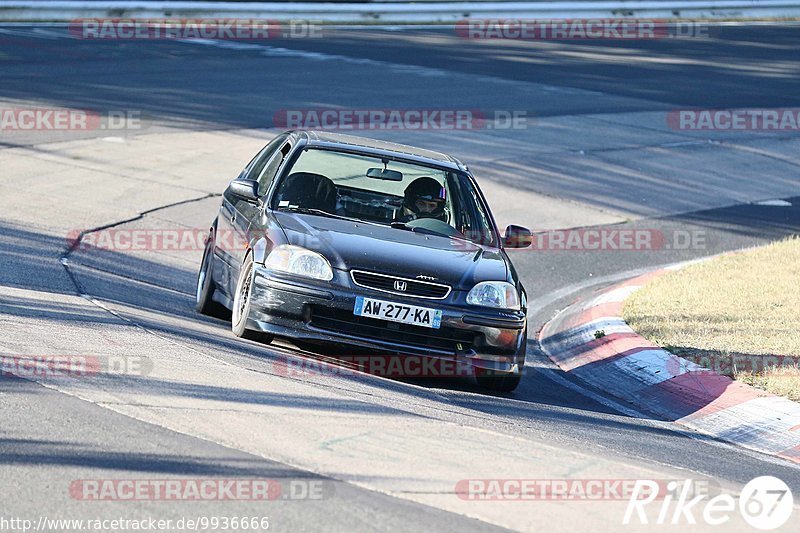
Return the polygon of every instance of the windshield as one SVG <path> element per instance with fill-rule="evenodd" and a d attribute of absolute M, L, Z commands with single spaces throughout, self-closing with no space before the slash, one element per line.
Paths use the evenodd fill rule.
<path fill-rule="evenodd" d="M 481 244 L 495 244 L 494 232 L 489 218 L 470 179 L 463 173 L 375 157 L 323 149 L 306 148 L 300 153 L 279 183 L 271 203 L 273 209 L 298 211 L 324 216 L 339 216 L 367 222 L 389 225 L 396 228 L 469 240 Z"/>

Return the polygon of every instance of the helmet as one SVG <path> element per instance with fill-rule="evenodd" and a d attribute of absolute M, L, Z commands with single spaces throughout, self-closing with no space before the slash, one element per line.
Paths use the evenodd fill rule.
<path fill-rule="evenodd" d="M 442 184 L 430 177 L 420 177 L 409 184 L 404 193 L 403 207 L 407 209 L 417 217 L 426 218 L 436 218 L 443 219 L 446 196 L 446 190 Z"/>

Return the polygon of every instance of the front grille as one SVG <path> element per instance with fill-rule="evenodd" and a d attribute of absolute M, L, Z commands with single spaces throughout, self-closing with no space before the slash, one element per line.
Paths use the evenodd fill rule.
<path fill-rule="evenodd" d="M 428 282 L 412 279 L 354 270 L 350 273 L 354 283 L 359 286 L 379 291 L 395 294 L 420 298 L 443 299 L 447 297 L 451 291 L 451 287 L 447 285 Z M 398 290 L 395 286 L 395 282 L 405 283 L 405 290 Z"/>
<path fill-rule="evenodd" d="M 362 338 L 397 343 L 422 349 L 433 349 L 453 352 L 470 349 L 478 342 L 477 335 L 474 331 L 443 327 L 436 329 L 386 321 L 369 317 L 356 316 L 351 312 L 324 307 L 312 306 L 311 311 L 311 325 L 320 329 L 355 336 Z"/>

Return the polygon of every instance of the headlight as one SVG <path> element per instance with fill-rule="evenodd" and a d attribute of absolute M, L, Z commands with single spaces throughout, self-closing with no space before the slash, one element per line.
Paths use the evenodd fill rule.
<path fill-rule="evenodd" d="M 516 288 L 508 282 L 490 281 L 478 283 L 467 295 L 466 302 L 471 305 L 507 309 L 520 309 L 520 305 Z"/>
<path fill-rule="evenodd" d="M 270 253 L 264 263 L 266 268 L 273 270 L 316 279 L 328 281 L 333 280 L 333 273 L 329 262 L 321 255 L 317 253 L 295 245 L 281 245 L 274 248 Z"/>

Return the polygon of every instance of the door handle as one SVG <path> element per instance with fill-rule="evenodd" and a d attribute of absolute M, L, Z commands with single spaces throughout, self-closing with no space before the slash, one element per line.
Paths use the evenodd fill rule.
<path fill-rule="evenodd" d="M 234 211 L 231 215 L 230 219 L 231 223 L 235 223 L 236 219 L 236 212 Z"/>

